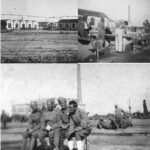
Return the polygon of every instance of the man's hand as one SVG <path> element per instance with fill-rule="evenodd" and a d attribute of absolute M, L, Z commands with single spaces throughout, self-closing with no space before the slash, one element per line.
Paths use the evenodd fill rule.
<path fill-rule="evenodd" d="M 47 131 L 50 131 L 52 127 L 49 125 L 47 125 L 46 128 Z"/>
<path fill-rule="evenodd" d="M 61 127 L 62 129 L 66 129 L 70 126 L 67 124 L 62 124 Z"/>
<path fill-rule="evenodd" d="M 66 135 L 68 138 L 72 135 L 70 134 L 73 134 L 75 131 L 76 130 L 71 130 L 67 132 Z"/>
<path fill-rule="evenodd" d="M 29 134 L 32 134 L 33 133 L 33 129 L 28 129 Z"/>
<path fill-rule="evenodd" d="M 84 128 L 80 126 L 78 127 L 77 127 L 73 130 L 78 131 L 82 131 L 83 129 Z"/>

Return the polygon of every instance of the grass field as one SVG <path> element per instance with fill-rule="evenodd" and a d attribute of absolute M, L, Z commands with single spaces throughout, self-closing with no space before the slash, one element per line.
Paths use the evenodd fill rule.
<path fill-rule="evenodd" d="M 51 62 L 52 63 L 60 62 L 64 63 L 71 62 L 77 62 L 78 58 L 78 54 L 77 51 L 78 47 L 77 40 L 77 33 L 73 33 L 61 34 L 60 32 L 42 31 L 15 31 L 7 33 L 2 33 L 1 36 L 1 62 L 4 63 L 16 63 L 22 62 L 23 63 L 32 62 L 37 63 L 42 62 L 47 63 Z"/>
<path fill-rule="evenodd" d="M 89 149 L 87 150 L 149 150 L 150 144 L 150 120 L 147 119 L 143 120 L 139 120 L 135 119 L 137 120 L 133 120 L 133 127 L 125 129 L 112 130 L 96 129 L 94 126 L 92 133 L 88 138 L 89 145 Z M 22 132 L 24 131 L 27 124 L 25 123 L 12 123 L 8 124 L 8 129 L 6 130 L 2 130 L 1 137 L 1 146 L 2 150 L 20 150 L 22 137 Z"/>

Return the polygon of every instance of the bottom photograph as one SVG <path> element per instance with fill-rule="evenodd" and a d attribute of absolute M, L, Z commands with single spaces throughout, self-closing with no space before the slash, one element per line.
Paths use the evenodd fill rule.
<path fill-rule="evenodd" d="M 150 71 L 149 64 L 29 64 L 1 64 L 1 76 L 2 82 L 1 91 L 1 149 L 4 150 L 149 150 L 150 144 Z"/>

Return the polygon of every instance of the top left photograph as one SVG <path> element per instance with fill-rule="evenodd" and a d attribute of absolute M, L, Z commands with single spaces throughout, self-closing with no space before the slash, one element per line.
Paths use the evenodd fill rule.
<path fill-rule="evenodd" d="M 1 63 L 78 63 L 78 33 L 77 29 L 78 19 L 78 9 L 77 0 L 12 0 L 1 0 L 1 59 Z"/>

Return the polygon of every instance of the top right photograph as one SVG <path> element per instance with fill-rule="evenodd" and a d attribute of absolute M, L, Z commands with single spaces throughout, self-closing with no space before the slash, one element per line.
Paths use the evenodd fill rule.
<path fill-rule="evenodd" d="M 149 63 L 150 61 L 150 4 L 150 0 L 78 0 L 78 37 L 79 59 L 79 63 L 88 63 L 92 62 L 103 63 Z"/>

